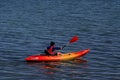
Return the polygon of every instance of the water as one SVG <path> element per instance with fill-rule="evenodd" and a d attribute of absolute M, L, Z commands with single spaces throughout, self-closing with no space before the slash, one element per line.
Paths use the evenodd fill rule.
<path fill-rule="evenodd" d="M 68 0 L 70 1 L 62 0 L 1 0 L 0 3 L 0 57 L 1 55 L 0 62 L 0 80 L 103 80 L 101 79 L 108 80 L 119 80 L 120 78 L 120 36 L 119 37 L 120 31 L 120 0 Z M 71 38 L 76 35 L 79 36 L 79 41 L 68 46 L 61 52 L 66 52 L 77 51 L 89 48 L 91 49 L 90 53 L 81 59 L 74 61 L 62 62 L 40 63 L 26 63 L 24 59 L 25 58 L 30 55 L 43 53 L 43 49 L 48 45 L 50 41 L 55 41 L 57 46 L 61 46 L 68 43 Z"/>

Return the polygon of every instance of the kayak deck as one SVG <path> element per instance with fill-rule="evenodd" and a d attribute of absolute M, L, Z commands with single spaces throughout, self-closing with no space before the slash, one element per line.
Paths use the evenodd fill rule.
<path fill-rule="evenodd" d="M 29 62 L 34 62 L 32 61 L 37 62 L 39 61 L 44 62 L 48 62 L 59 61 L 63 61 L 72 60 L 83 56 L 89 52 L 90 50 L 91 49 L 88 49 L 84 50 L 76 52 L 71 52 L 63 54 L 62 54 L 55 56 L 39 55 L 36 55 L 30 56 L 24 59 Z"/>

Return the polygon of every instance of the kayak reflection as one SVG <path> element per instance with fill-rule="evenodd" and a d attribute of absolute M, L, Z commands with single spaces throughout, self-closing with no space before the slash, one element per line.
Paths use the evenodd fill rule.
<path fill-rule="evenodd" d="M 76 59 L 72 61 L 58 62 L 41 62 L 43 63 L 35 62 L 37 63 L 33 62 L 27 62 L 27 64 L 31 67 L 37 68 L 37 71 L 41 72 L 39 73 L 48 74 L 54 74 L 58 72 L 64 73 L 65 72 L 66 72 L 65 68 L 69 68 L 67 69 L 75 67 L 78 68 L 86 68 L 87 62 L 89 61 L 82 59 Z"/>

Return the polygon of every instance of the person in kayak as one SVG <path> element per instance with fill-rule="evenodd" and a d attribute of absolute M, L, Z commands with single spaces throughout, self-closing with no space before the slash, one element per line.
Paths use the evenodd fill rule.
<path fill-rule="evenodd" d="M 50 42 L 50 47 L 49 45 L 45 51 L 46 55 L 57 55 L 61 53 L 58 53 L 54 50 L 59 50 L 63 49 L 59 47 L 55 47 L 55 42 Z"/>

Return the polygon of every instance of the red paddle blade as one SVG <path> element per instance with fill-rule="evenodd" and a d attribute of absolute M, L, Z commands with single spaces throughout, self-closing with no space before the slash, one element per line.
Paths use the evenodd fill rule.
<path fill-rule="evenodd" d="M 72 43 L 77 41 L 78 40 L 78 36 L 74 36 L 70 41 L 69 43 Z"/>

